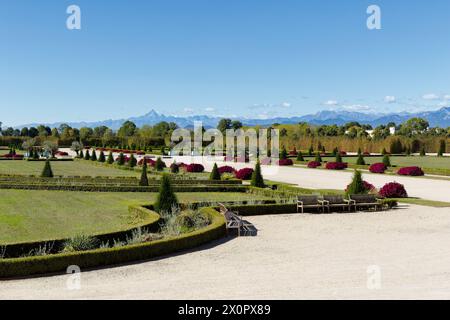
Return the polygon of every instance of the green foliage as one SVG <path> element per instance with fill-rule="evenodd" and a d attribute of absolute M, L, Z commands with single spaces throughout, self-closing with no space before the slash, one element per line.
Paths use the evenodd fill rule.
<path fill-rule="evenodd" d="M 361 172 L 355 169 L 352 180 L 346 191 L 347 195 L 356 194 L 364 194 L 368 192 L 364 186 L 364 181 L 363 183 Z"/>
<path fill-rule="evenodd" d="M 305 161 L 303 155 L 301 151 L 300 150 L 297 154 L 297 161 L 303 161 L 301 162 Z"/>
<path fill-rule="evenodd" d="M 134 158 L 134 154 L 132 154 L 131 153 L 130 158 L 128 162 L 128 166 L 131 168 L 133 168 L 137 165 L 137 161 L 135 157 Z"/>
<path fill-rule="evenodd" d="M 384 147 L 381 152 L 382 155 L 386 155 L 387 153 L 387 151 Z"/>
<path fill-rule="evenodd" d="M 444 140 L 440 140 L 439 145 L 438 156 L 441 156 L 441 158 L 446 151 L 446 141 Z"/>
<path fill-rule="evenodd" d="M 363 155 L 360 153 L 359 153 L 356 163 L 356 165 L 366 165 Z"/>
<path fill-rule="evenodd" d="M 158 157 L 155 163 L 155 170 L 158 171 L 163 171 L 165 167 L 165 163 L 162 161 L 161 157 Z"/>
<path fill-rule="evenodd" d="M 100 163 L 104 163 L 106 161 L 104 152 L 102 151 L 101 150 L 99 156 L 98 160 Z"/>
<path fill-rule="evenodd" d="M 286 148 L 283 146 L 280 156 L 280 159 L 286 159 L 288 158 L 288 154 Z"/>
<path fill-rule="evenodd" d="M 42 172 L 41 177 L 52 178 L 53 176 L 52 168 L 51 167 L 50 162 L 51 161 L 47 160 L 45 162 L 44 168 Z"/>
<path fill-rule="evenodd" d="M 82 149 L 79 151 L 78 158 L 83 159 L 84 158 L 84 154 Z M 36 153 L 37 155 L 37 152 Z"/>
<path fill-rule="evenodd" d="M 95 249 L 99 244 L 98 239 L 85 235 L 78 235 L 74 237 L 69 239 L 64 243 L 64 247 L 63 252 L 68 252 L 85 251 Z"/>
<path fill-rule="evenodd" d="M 391 165 L 390 159 L 389 155 L 385 154 L 383 157 L 382 162 L 386 167 L 390 167 Z"/>
<path fill-rule="evenodd" d="M 336 155 L 335 162 L 340 163 L 342 163 L 342 157 L 339 151 L 337 151 Z"/>
<path fill-rule="evenodd" d="M 145 160 L 143 163 L 143 164 L 141 176 L 139 184 L 141 186 L 148 186 L 149 184 L 147 173 L 147 164 Z"/>
<path fill-rule="evenodd" d="M 391 140 L 390 147 L 390 153 L 393 154 L 401 154 L 403 151 L 403 147 L 401 142 L 400 139 L 396 139 L 392 141 Z"/>
<path fill-rule="evenodd" d="M 90 160 L 90 155 L 89 150 L 86 150 L 86 152 L 84 156 L 84 160 Z"/>
<path fill-rule="evenodd" d="M 312 145 L 311 145 L 308 151 L 308 155 L 311 156 L 313 155 L 314 151 L 314 149 Z"/>
<path fill-rule="evenodd" d="M 254 170 L 252 174 L 251 181 L 251 186 L 260 188 L 264 188 L 265 186 L 264 179 L 262 175 L 260 162 L 259 159 L 258 159 Z"/>
<path fill-rule="evenodd" d="M 178 206 L 178 201 L 176 196 L 172 188 L 170 179 L 169 175 L 165 174 L 162 177 L 158 196 L 156 202 L 154 206 L 156 211 L 161 213 L 162 212 L 171 212 L 173 208 Z"/>
<path fill-rule="evenodd" d="M 424 146 L 423 146 L 420 151 L 420 156 L 426 156 L 426 151 Z"/>
<path fill-rule="evenodd" d="M 322 162 L 322 158 L 321 157 L 320 152 L 317 152 L 315 157 L 315 161 L 322 163 L 320 162 Z"/>
<path fill-rule="evenodd" d="M 216 163 L 214 163 L 214 165 L 209 177 L 210 180 L 221 180 L 221 176 L 219 172 L 218 167 Z"/>
<path fill-rule="evenodd" d="M 113 154 L 111 150 L 108 155 L 107 162 L 109 164 L 113 164 L 114 162 Z"/>
<path fill-rule="evenodd" d="M 119 155 L 118 159 L 117 160 L 117 164 L 120 165 L 124 165 L 125 163 L 125 157 L 123 153 L 121 152 Z"/>
<path fill-rule="evenodd" d="M 95 151 L 95 148 L 92 152 L 92 155 L 90 159 L 92 161 L 97 161 L 96 149 Z"/>

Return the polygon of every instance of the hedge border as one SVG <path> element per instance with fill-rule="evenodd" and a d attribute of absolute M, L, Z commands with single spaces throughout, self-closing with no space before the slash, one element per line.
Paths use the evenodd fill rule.
<path fill-rule="evenodd" d="M 152 258 L 196 247 L 214 240 L 221 238 L 226 235 L 226 226 L 224 217 L 212 208 L 203 208 L 212 218 L 211 224 L 204 228 L 188 233 L 176 237 L 121 247 L 101 249 L 70 253 L 52 254 L 54 255 L 9 259 L 0 259 L 0 278 L 8 278 L 41 274 L 62 272 L 66 271 L 68 266 L 75 265 L 79 266 L 81 269 L 113 265 Z"/>

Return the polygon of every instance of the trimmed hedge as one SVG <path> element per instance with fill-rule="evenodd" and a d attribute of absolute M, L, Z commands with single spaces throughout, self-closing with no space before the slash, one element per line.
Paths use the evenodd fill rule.
<path fill-rule="evenodd" d="M 0 277 L 4 278 L 9 277 L 15 277 L 56 272 L 65 272 L 68 266 L 77 265 L 82 269 L 123 263 L 140 260 L 148 259 L 196 247 L 222 237 L 226 235 L 225 219 L 212 208 L 204 208 L 212 218 L 211 224 L 204 228 L 172 238 L 159 240 L 138 244 L 120 247 L 93 250 L 69 253 L 65 253 L 43 256 L 9 259 L 0 259 Z"/>

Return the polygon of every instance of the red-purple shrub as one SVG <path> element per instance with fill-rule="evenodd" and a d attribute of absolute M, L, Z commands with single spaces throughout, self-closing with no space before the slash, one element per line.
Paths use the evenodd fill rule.
<path fill-rule="evenodd" d="M 370 172 L 375 173 L 380 173 L 380 174 L 384 173 L 387 168 L 385 164 L 383 163 L 375 163 L 371 165 L 370 164 L 369 170 Z"/>
<path fill-rule="evenodd" d="M 326 169 L 333 170 L 343 170 L 347 168 L 348 166 L 348 164 L 347 163 L 339 162 L 330 162 L 326 163 Z"/>
<path fill-rule="evenodd" d="M 187 165 L 185 169 L 187 172 L 194 173 L 200 173 L 204 171 L 204 166 L 201 164 L 197 164 L 194 163 Z"/>
<path fill-rule="evenodd" d="M 307 167 L 310 168 L 316 168 L 321 166 L 321 163 L 317 161 L 310 161 L 309 163 L 308 161 Z"/>
<path fill-rule="evenodd" d="M 424 174 L 423 170 L 421 168 L 416 166 L 411 166 L 413 167 L 404 167 L 399 169 L 397 173 L 400 175 L 417 176 L 423 176 Z"/>
<path fill-rule="evenodd" d="M 293 164 L 293 163 L 292 159 L 281 159 L 278 161 L 278 165 L 281 166 L 292 166 Z"/>
<path fill-rule="evenodd" d="M 253 173 L 253 169 L 251 168 L 244 168 L 237 171 L 236 171 L 235 175 L 237 179 L 244 180 L 250 180 Z"/>
<path fill-rule="evenodd" d="M 235 169 L 233 167 L 229 166 L 222 166 L 218 168 L 218 171 L 221 176 L 224 173 L 234 173 L 235 171 Z"/>
<path fill-rule="evenodd" d="M 143 165 L 144 161 L 144 159 L 147 164 L 148 165 L 153 167 L 155 165 L 156 161 L 152 159 L 148 158 L 144 158 L 138 161 L 138 165 Z"/>
<path fill-rule="evenodd" d="M 386 198 L 404 198 L 408 196 L 406 191 L 404 185 L 401 184 L 396 182 L 391 182 L 386 184 L 379 190 L 379 195 Z"/>

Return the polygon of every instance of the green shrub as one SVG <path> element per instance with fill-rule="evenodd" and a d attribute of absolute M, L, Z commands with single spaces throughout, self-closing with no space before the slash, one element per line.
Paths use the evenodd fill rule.
<path fill-rule="evenodd" d="M 390 167 L 391 166 L 390 159 L 389 155 L 385 154 L 383 157 L 382 162 L 386 167 Z"/>
<path fill-rule="evenodd" d="M 170 178 L 168 174 L 164 174 L 162 177 L 158 196 L 155 205 L 155 210 L 158 212 L 171 212 L 173 208 L 178 206 L 178 201 L 176 196 L 172 188 Z"/>
<path fill-rule="evenodd" d="M 165 167 L 165 163 L 162 161 L 161 157 L 158 157 L 155 163 L 155 170 L 158 171 L 163 171 Z"/>
<path fill-rule="evenodd" d="M 357 170 L 355 170 L 353 175 L 352 180 L 346 191 L 347 195 L 356 194 L 363 194 L 367 193 L 362 177 L 361 172 Z"/>
<path fill-rule="evenodd" d="M 300 150 L 297 154 L 297 161 L 303 161 L 301 162 L 305 161 L 303 155 L 301 151 Z"/>
<path fill-rule="evenodd" d="M 45 163 L 41 176 L 41 177 L 52 178 L 53 176 L 52 167 L 51 169 L 50 161 L 48 160 L 46 160 Z"/>
<path fill-rule="evenodd" d="M 121 152 L 119 155 L 118 159 L 117 160 L 117 164 L 120 165 L 124 165 L 125 163 L 125 158 L 123 153 Z"/>
<path fill-rule="evenodd" d="M 320 155 L 320 152 L 317 152 L 315 157 L 315 161 L 321 163 L 322 161 L 322 159 Z"/>
<path fill-rule="evenodd" d="M 83 150 L 80 150 L 78 156 L 78 158 L 83 159 L 84 157 L 84 155 Z"/>
<path fill-rule="evenodd" d="M 131 168 L 133 168 L 137 165 L 137 161 L 135 157 L 134 158 L 134 154 L 132 154 L 131 153 L 130 158 L 128 162 L 128 166 Z"/>
<path fill-rule="evenodd" d="M 214 163 L 214 165 L 209 177 L 210 180 L 221 180 L 221 176 L 219 172 L 218 167 L 216 163 Z"/>
<path fill-rule="evenodd" d="M 148 186 L 149 184 L 148 178 L 147 175 L 147 164 L 145 160 L 143 163 L 143 164 L 141 176 L 139 184 L 141 186 Z"/>
<path fill-rule="evenodd" d="M 99 242 L 97 238 L 85 235 L 78 235 L 74 237 L 69 239 L 64 243 L 64 247 L 63 252 L 67 252 L 84 251 L 91 250 L 96 248 L 99 246 Z"/>
<path fill-rule="evenodd" d="M 84 156 L 85 161 L 86 160 L 90 160 L 90 155 L 89 150 L 86 150 L 86 152 Z"/>
<path fill-rule="evenodd" d="M 103 163 L 106 161 L 104 152 L 102 151 L 100 151 L 99 158 L 98 157 L 98 162 Z"/>
<path fill-rule="evenodd" d="M 336 153 L 335 162 L 338 163 L 342 163 L 342 157 L 339 151 Z"/>
<path fill-rule="evenodd" d="M 360 153 L 359 153 L 356 163 L 356 165 L 366 165 L 363 155 Z"/>
<path fill-rule="evenodd" d="M 280 156 L 280 159 L 286 159 L 288 158 L 288 154 L 286 148 L 283 146 Z"/>
<path fill-rule="evenodd" d="M 93 161 L 97 161 L 96 149 L 95 151 L 95 148 L 92 152 L 92 155 L 90 160 Z"/>
<path fill-rule="evenodd" d="M 264 188 L 265 186 L 264 179 L 262 175 L 260 162 L 259 159 L 258 159 L 254 170 L 252 174 L 251 181 L 251 186 L 255 187 Z"/>
<path fill-rule="evenodd" d="M 107 161 L 105 161 L 109 164 L 113 164 L 114 162 L 113 154 L 111 150 L 108 155 Z"/>
<path fill-rule="evenodd" d="M 424 146 L 423 146 L 420 151 L 420 156 L 426 156 L 426 151 Z"/>
<path fill-rule="evenodd" d="M 440 140 L 439 145 L 438 156 L 442 157 L 446 151 L 446 141 L 444 140 Z"/>

